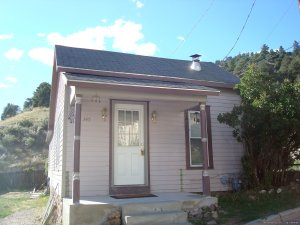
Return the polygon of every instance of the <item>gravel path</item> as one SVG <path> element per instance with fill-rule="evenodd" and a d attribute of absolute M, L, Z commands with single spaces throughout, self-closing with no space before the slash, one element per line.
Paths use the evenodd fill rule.
<path fill-rule="evenodd" d="M 17 212 L 0 220 L 0 225 L 39 225 L 41 220 L 42 213 L 42 209 L 36 208 L 32 208 L 34 209 L 28 209 L 20 211 Z"/>

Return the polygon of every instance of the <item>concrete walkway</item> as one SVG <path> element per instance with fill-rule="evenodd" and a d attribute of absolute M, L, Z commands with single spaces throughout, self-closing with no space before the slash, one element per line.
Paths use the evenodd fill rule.
<path fill-rule="evenodd" d="M 272 215 L 264 219 L 260 219 L 244 224 L 247 225 L 264 225 L 268 224 L 277 225 L 288 225 L 286 224 L 300 225 L 300 207 L 293 209 L 284 211 L 278 214 L 274 215 Z"/>

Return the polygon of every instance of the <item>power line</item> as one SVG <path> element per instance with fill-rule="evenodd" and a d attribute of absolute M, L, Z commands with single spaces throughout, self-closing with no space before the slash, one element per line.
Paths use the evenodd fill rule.
<path fill-rule="evenodd" d="M 270 37 L 281 22 L 287 14 L 291 8 L 291 7 L 295 1 L 296 0 L 292 0 L 290 5 L 289 6 L 281 16 L 275 25 L 269 33 L 266 38 L 264 42 L 266 42 Z"/>
<path fill-rule="evenodd" d="M 244 24 L 234 44 L 227 54 L 226 55 L 223 60 L 224 61 L 228 56 L 234 48 L 239 40 L 242 34 L 249 19 L 253 9 L 256 2 L 256 0 L 254 0 L 251 7 L 250 12 L 249 12 Z"/>
<path fill-rule="evenodd" d="M 182 46 L 184 42 L 186 42 L 189 37 L 190 37 L 192 33 L 198 25 L 208 12 L 211 8 L 213 4 L 215 1 L 216 0 L 212 0 L 210 5 L 208 7 L 199 18 L 193 26 L 189 32 L 183 40 L 181 40 L 179 44 L 173 52 L 172 54 L 174 55 L 181 46 Z"/>

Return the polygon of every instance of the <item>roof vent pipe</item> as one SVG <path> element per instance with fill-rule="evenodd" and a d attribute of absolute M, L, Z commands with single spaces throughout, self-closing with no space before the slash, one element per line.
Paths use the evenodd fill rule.
<path fill-rule="evenodd" d="M 192 69 L 190 70 L 201 71 L 201 67 L 199 57 L 200 57 L 202 56 L 198 54 L 194 54 L 194 55 L 189 56 L 192 57 L 192 63 L 190 67 Z"/>

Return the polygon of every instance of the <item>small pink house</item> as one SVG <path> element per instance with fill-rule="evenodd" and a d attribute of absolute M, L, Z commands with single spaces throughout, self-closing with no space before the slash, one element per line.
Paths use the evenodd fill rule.
<path fill-rule="evenodd" d="M 232 129 L 216 121 L 219 113 L 230 111 L 233 106 L 240 103 L 239 97 L 232 87 L 239 82 L 238 78 L 210 62 L 200 62 L 196 54 L 191 61 L 152 57 L 105 51 L 56 46 L 53 69 L 48 139 L 50 143 L 49 148 L 49 173 L 51 189 L 62 198 L 71 197 L 74 203 L 78 203 L 82 196 L 120 195 L 171 192 L 203 192 L 206 196 L 212 191 L 227 191 L 229 187 L 220 179 L 229 174 L 237 174 L 240 170 L 240 159 L 243 153 L 242 147 L 232 136 Z"/>

